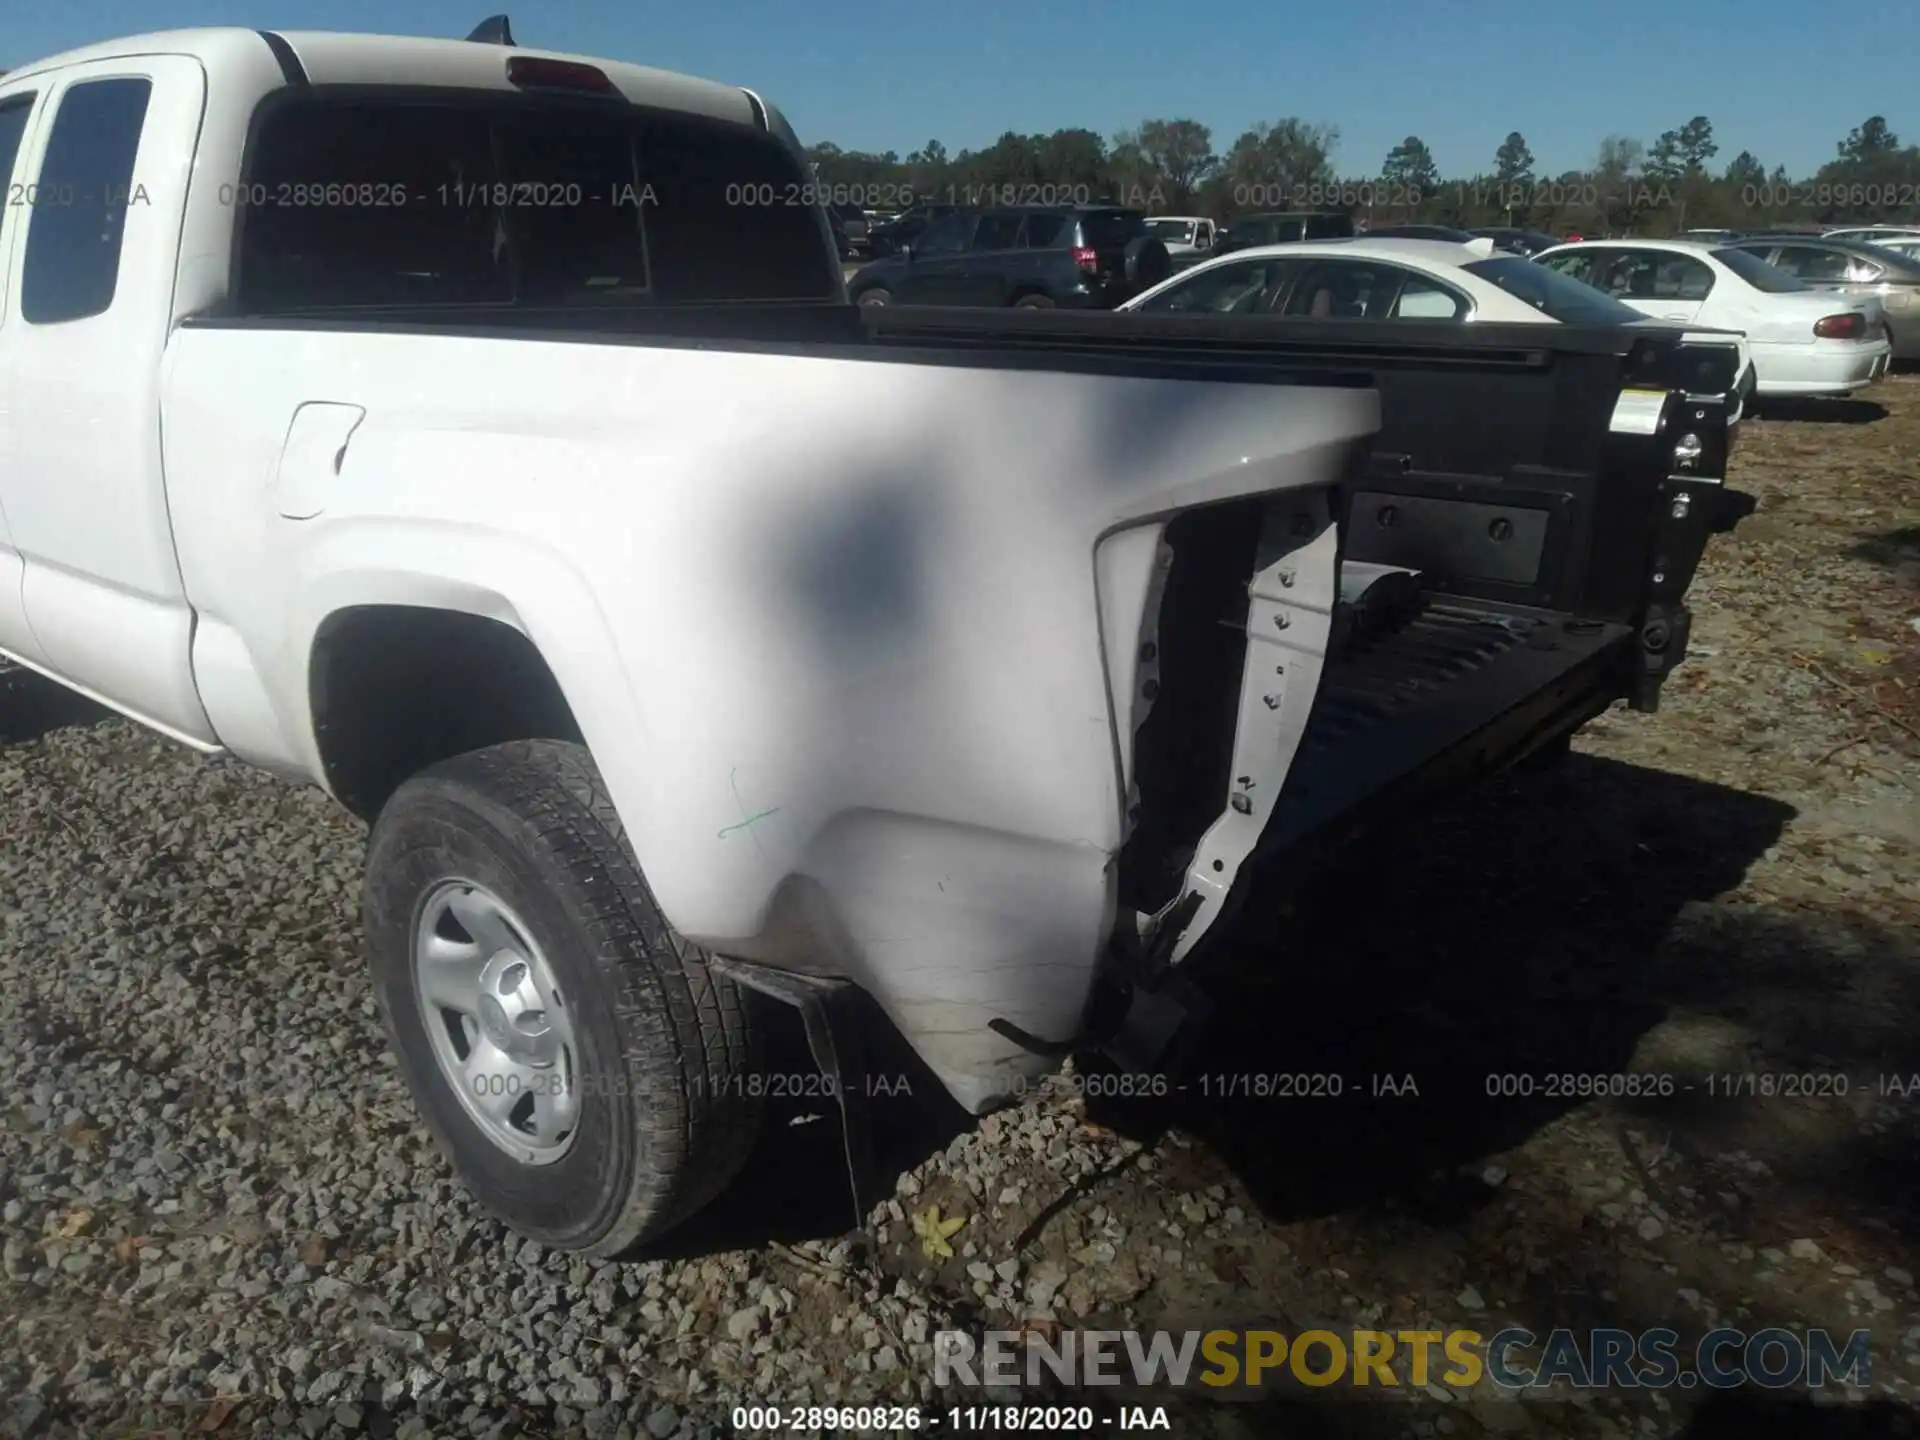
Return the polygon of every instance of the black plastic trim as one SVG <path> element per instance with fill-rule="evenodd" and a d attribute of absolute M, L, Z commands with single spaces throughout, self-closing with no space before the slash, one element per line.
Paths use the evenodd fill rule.
<path fill-rule="evenodd" d="M 256 31 L 271 51 L 287 84 L 296 87 L 306 87 L 310 85 L 310 79 L 297 55 L 285 37 L 276 32 L 265 30 Z"/>
<path fill-rule="evenodd" d="M 508 15 L 502 13 L 486 18 L 465 37 L 468 42 L 518 48 L 512 34 Z"/>

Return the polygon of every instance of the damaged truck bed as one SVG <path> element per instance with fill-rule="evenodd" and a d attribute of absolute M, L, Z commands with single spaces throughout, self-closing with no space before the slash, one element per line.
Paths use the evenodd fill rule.
<path fill-rule="evenodd" d="M 1357 324 L 1349 327 L 1271 319 L 918 315 L 895 310 L 876 322 L 888 339 L 990 344 L 1054 358 L 1120 351 L 1242 376 L 1250 366 L 1293 383 L 1370 384 L 1381 396 L 1382 428 L 1349 475 L 1326 491 L 1238 500 L 1177 515 L 1161 534 L 1162 582 L 1130 654 L 1109 654 L 1132 699 L 1128 834 L 1119 858 L 1120 922 L 1081 1034 L 1042 1038 L 997 1021 L 998 1032 L 1041 1055 L 1096 1045 L 1135 1067 L 1170 1064 L 1203 1001 L 1172 977 L 1204 937 L 1229 934 L 1231 913 L 1275 899 L 1276 886 L 1309 873 L 1334 845 L 1422 800 L 1564 743 L 1583 723 L 1618 702 L 1653 712 L 1663 680 L 1685 656 L 1691 615 L 1683 600 L 1709 536 L 1732 528 L 1754 502 L 1723 483 L 1734 432 L 1733 351 L 1641 330 Z"/>

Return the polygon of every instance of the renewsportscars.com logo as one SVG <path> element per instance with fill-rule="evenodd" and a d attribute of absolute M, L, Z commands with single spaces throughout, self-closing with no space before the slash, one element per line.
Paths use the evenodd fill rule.
<path fill-rule="evenodd" d="M 1442 1331 L 1308 1330 L 1293 1336 L 1271 1330 L 1152 1331 L 1062 1330 L 1054 1341 L 1029 1331 L 938 1332 L 933 1347 L 933 1384 L 996 1387 L 1036 1386 L 1050 1380 L 1081 1386 L 1258 1387 L 1271 1384 L 1418 1391 L 1432 1383 L 1468 1391 L 1484 1382 L 1516 1394 L 1558 1386 L 1580 1389 L 1713 1388 L 1823 1388 L 1832 1384 L 1870 1384 L 1870 1332 L 1858 1329 L 1840 1340 L 1824 1329 L 1714 1329 L 1685 1349 L 1676 1330 L 1555 1329 L 1543 1337 L 1514 1326 L 1488 1336 L 1466 1329 Z"/>

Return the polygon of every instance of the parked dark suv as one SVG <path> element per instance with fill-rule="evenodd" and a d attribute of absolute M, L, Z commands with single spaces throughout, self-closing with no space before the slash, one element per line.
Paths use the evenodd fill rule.
<path fill-rule="evenodd" d="M 931 223 L 964 207 L 956 205 L 928 203 L 917 205 L 898 215 L 870 227 L 868 238 L 868 256 L 878 259 L 899 253 L 902 247 L 915 243 Z"/>
<path fill-rule="evenodd" d="M 1250 215 L 1229 221 L 1224 237 L 1214 246 L 1213 256 L 1253 247 L 1301 241 L 1349 238 L 1356 233 L 1351 215 L 1331 212 L 1286 212 Z"/>
<path fill-rule="evenodd" d="M 859 207 L 849 204 L 829 206 L 829 217 L 843 260 L 863 260 L 869 257 L 871 225 L 866 215 Z"/>
<path fill-rule="evenodd" d="M 901 253 L 867 265 L 848 281 L 849 296 L 861 304 L 964 305 L 1111 309 L 1166 277 L 1172 269 L 1167 247 L 1148 233 L 1143 212 L 1114 206 L 1089 205 L 1074 207 L 1018 206 L 952 213 L 935 221 Z"/>

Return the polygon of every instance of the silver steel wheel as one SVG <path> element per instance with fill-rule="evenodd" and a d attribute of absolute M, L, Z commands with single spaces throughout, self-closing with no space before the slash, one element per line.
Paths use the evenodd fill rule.
<path fill-rule="evenodd" d="M 435 887 L 422 906 L 413 942 L 413 975 L 419 1007 L 436 1060 L 464 1109 L 490 1141 L 522 1163 L 545 1166 L 563 1158 L 572 1144 L 580 1109 L 579 1054 L 567 998 L 527 927 L 501 899 L 476 883 L 454 880 Z"/>

